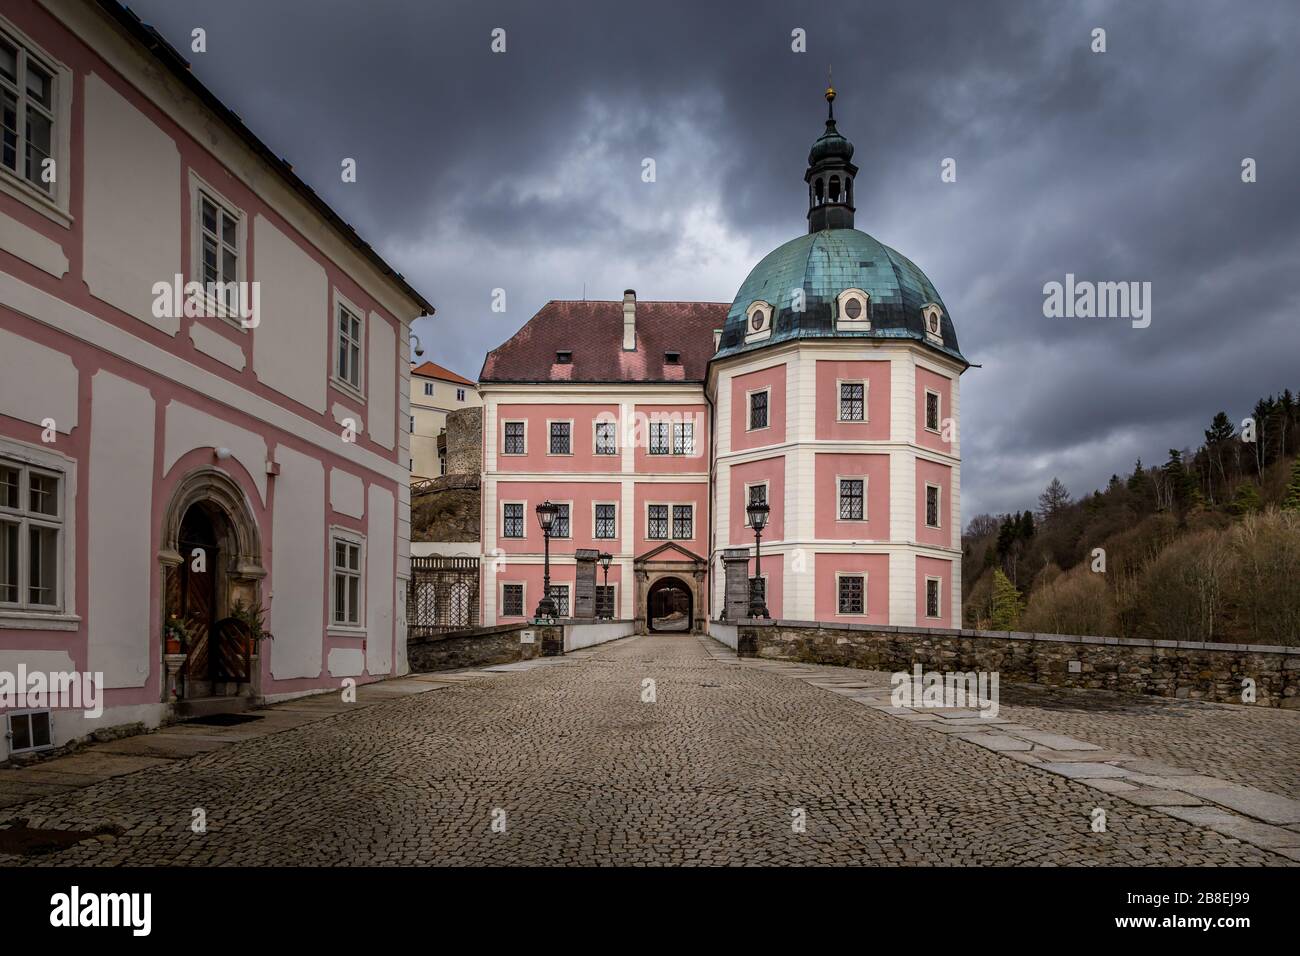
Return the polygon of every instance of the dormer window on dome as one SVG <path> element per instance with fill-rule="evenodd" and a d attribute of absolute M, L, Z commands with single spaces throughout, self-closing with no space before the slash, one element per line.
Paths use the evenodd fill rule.
<path fill-rule="evenodd" d="M 772 318 L 773 308 L 769 303 L 760 300 L 751 304 L 746 312 L 746 325 L 745 342 L 748 343 L 769 338 L 772 330 Z"/>
<path fill-rule="evenodd" d="M 871 330 L 870 313 L 870 294 L 861 289 L 854 288 L 842 291 L 836 298 L 836 329 L 842 331 L 867 331 Z"/>
<path fill-rule="evenodd" d="M 929 303 L 922 306 L 922 312 L 925 330 L 927 338 L 939 343 L 943 341 L 941 329 L 942 310 L 937 304 Z"/>

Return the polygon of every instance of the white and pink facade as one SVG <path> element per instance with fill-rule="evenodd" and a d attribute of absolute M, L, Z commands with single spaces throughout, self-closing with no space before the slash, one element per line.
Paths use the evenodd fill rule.
<path fill-rule="evenodd" d="M 479 381 L 484 404 L 483 556 L 482 620 L 489 625 L 529 618 L 541 596 L 543 549 L 535 508 L 547 499 L 567 509 L 566 536 L 551 539 L 552 584 L 560 587 L 561 614 L 572 590 L 575 549 L 593 548 L 613 555 L 605 610 L 649 629 L 673 607 L 655 595 L 671 586 L 698 626 L 724 611 L 723 555 L 749 549 L 752 577 L 754 536 L 745 511 L 750 500 L 767 502 L 771 512 L 762 537 L 761 573 L 767 608 L 772 618 L 876 625 L 960 627 L 960 376 L 968 366 L 939 295 L 912 261 L 853 227 L 852 148 L 830 120 L 808 159 L 809 231 L 762 259 L 730 303 L 639 302 L 630 290 L 621 302 L 551 302 L 510 340 L 489 354 Z M 610 421 L 609 443 L 599 449 L 601 421 Z M 674 526 L 679 506 L 691 521 Z"/>
<path fill-rule="evenodd" d="M 195 697 L 276 699 L 405 672 L 404 597 L 409 557 L 409 326 L 433 309 L 210 95 L 149 29 L 114 2 L 12 0 L 0 15 L 0 86 L 28 121 L 0 164 L 0 672 L 102 673 L 102 715 L 60 709 L 0 745 L 0 759 L 25 746 L 57 745 L 99 727 L 139 721 L 152 726 Z M 178 278 L 217 289 L 197 317 L 162 291 Z M 270 639 L 252 643 L 238 627 L 216 634 L 241 606 L 263 608 Z"/>

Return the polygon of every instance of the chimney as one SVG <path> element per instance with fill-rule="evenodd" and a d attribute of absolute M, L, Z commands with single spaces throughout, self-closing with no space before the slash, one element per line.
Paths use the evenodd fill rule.
<path fill-rule="evenodd" d="M 636 327 L 635 323 L 636 303 L 636 295 L 634 290 L 629 289 L 624 292 L 623 309 L 623 350 L 633 352 L 636 348 Z"/>

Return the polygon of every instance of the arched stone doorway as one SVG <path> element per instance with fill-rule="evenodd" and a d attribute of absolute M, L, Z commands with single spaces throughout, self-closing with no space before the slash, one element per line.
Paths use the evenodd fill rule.
<path fill-rule="evenodd" d="M 667 576 L 659 579 L 648 589 L 645 613 L 649 632 L 688 632 L 692 629 L 693 607 L 693 595 L 689 586 L 678 578 Z"/>
<path fill-rule="evenodd" d="M 187 475 L 178 485 L 164 515 L 159 556 L 162 577 L 163 611 L 164 700 L 257 695 L 257 656 L 246 625 L 232 616 L 239 605 L 253 610 L 261 606 L 260 582 L 266 573 L 262 565 L 260 535 L 249 500 L 240 486 L 226 473 L 208 467 Z"/>
<path fill-rule="evenodd" d="M 684 632 L 703 633 L 707 608 L 707 561 L 674 542 L 667 542 L 634 559 L 633 566 L 635 585 L 635 628 L 637 634 L 645 634 L 653 630 L 663 631 L 669 625 Z M 651 601 L 653 595 L 662 595 L 655 598 L 659 603 L 658 616 L 666 619 L 654 626 Z M 686 626 L 678 628 L 676 623 L 684 618 Z M 685 597 L 672 593 L 684 590 Z"/>

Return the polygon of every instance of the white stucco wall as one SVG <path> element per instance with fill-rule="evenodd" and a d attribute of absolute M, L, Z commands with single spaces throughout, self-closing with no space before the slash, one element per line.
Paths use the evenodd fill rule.
<path fill-rule="evenodd" d="M 268 220 L 260 215 L 254 219 L 253 240 L 254 274 L 260 289 L 260 324 L 254 331 L 253 366 L 258 381 L 322 414 L 326 407 L 326 379 L 330 366 L 329 346 L 331 329 L 329 283 L 325 269 Z"/>
<path fill-rule="evenodd" d="M 330 468 L 330 506 L 336 512 L 360 519 L 365 516 L 365 486 L 362 478 L 337 468 Z"/>
<path fill-rule="evenodd" d="M 4 358 L 3 372 L 0 376 L 0 409 L 6 415 L 38 425 L 46 418 L 53 418 L 57 432 L 68 434 L 78 423 L 78 372 L 70 356 L 0 328 L 0 353 Z"/>
<path fill-rule="evenodd" d="M 275 451 L 275 459 L 280 465 L 280 474 L 276 479 L 273 521 L 273 547 L 270 627 L 275 639 L 262 646 L 271 648 L 271 675 L 277 679 L 318 677 L 322 671 L 326 552 L 325 525 L 325 477 L 322 463 L 280 444 Z"/>
<path fill-rule="evenodd" d="M 377 485 L 370 485 L 368 489 L 366 559 L 367 563 L 366 582 L 366 668 L 370 675 L 388 674 L 392 671 L 393 663 L 395 546 L 395 499 L 391 492 Z"/>
<path fill-rule="evenodd" d="M 92 378 L 88 505 L 89 514 L 87 570 L 88 580 L 88 670 L 104 672 L 106 688 L 143 687 L 150 672 L 150 637 L 149 596 L 157 562 L 151 546 L 151 521 L 144 519 L 152 514 L 155 402 L 147 389 L 100 369 Z"/>
<path fill-rule="evenodd" d="M 173 336 L 179 328 L 179 317 L 153 317 L 154 283 L 171 281 L 181 269 L 181 234 L 182 224 L 181 157 L 174 140 L 93 72 L 86 77 L 84 95 L 84 167 L 95 172 L 83 177 L 84 280 L 92 295 Z"/>
<path fill-rule="evenodd" d="M 329 653 L 328 660 L 329 673 L 333 677 L 354 677 L 362 674 L 365 667 L 365 661 L 363 653 L 360 648 L 332 648 Z"/>
<path fill-rule="evenodd" d="M 396 338 L 392 326 L 372 311 L 367 322 L 368 348 L 367 366 L 369 433 L 371 439 L 384 448 L 391 449 L 395 448 L 395 412 L 397 404 L 397 357 Z"/>

